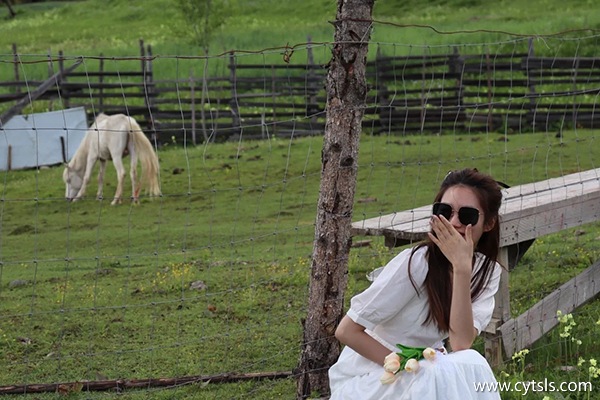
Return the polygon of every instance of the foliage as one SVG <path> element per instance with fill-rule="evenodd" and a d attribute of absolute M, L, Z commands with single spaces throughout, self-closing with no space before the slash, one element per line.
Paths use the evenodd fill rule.
<path fill-rule="evenodd" d="M 78 203 L 64 203 L 60 167 L 3 173 L 2 206 L 0 210 L 0 296 L 2 325 L 0 351 L 4 355 L 2 383 L 74 381 L 124 378 L 168 377 L 233 372 L 293 370 L 298 360 L 306 300 L 314 226 L 314 210 L 319 184 L 321 137 L 232 142 L 185 148 L 160 148 L 162 197 L 156 200 L 142 199 L 142 205 L 113 207 L 90 198 Z M 590 169 L 599 156 L 595 131 L 566 132 L 559 147 L 553 136 L 543 133 L 513 135 L 508 142 L 496 140 L 492 134 L 393 137 L 364 135 L 361 141 L 354 221 L 424 204 L 430 201 L 443 174 L 457 164 L 475 166 L 512 185 L 556 176 L 577 168 Z M 577 231 L 569 230 L 537 240 L 527 254 L 521 266 L 511 273 L 513 311 L 517 313 L 600 257 L 600 224 L 593 224 Z M 177 394 L 190 398 L 290 398 L 295 391 L 293 379 L 257 383 L 192 385 L 175 388 L 127 391 L 125 398 L 168 398 Z M 399 249 L 386 249 L 378 238 L 369 246 L 352 249 L 349 267 L 349 287 L 345 299 L 369 285 L 364 275 L 387 262 Z M 528 379 L 553 369 L 561 355 L 559 335 L 551 335 L 529 353 L 538 359 L 523 375 Z M 580 311 L 572 334 L 588 328 L 577 353 L 598 354 L 590 328 L 600 316 L 597 301 Z M 109 167 L 105 182 L 114 187 L 114 171 Z M 192 289 L 191 284 L 202 280 L 205 289 Z M 86 398 L 107 397 L 107 393 L 89 393 Z M 550 378 L 565 379 L 558 371 Z"/>
<path fill-rule="evenodd" d="M 230 15 L 235 8 L 234 0 L 177 0 L 177 6 L 181 17 L 185 22 L 185 26 L 181 28 L 178 24 L 173 25 L 174 32 L 179 36 L 188 38 L 193 44 L 202 48 L 204 55 L 208 55 L 210 44 L 218 29 L 222 27 L 228 15 Z"/>

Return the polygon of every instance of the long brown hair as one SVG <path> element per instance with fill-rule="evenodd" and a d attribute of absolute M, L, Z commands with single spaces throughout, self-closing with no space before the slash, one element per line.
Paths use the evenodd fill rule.
<path fill-rule="evenodd" d="M 484 215 L 484 226 L 493 225 L 492 229 L 483 233 L 477 245 L 476 251 L 484 255 L 483 265 L 471 279 L 471 299 L 474 300 L 479 296 L 490 281 L 499 250 L 500 229 L 499 224 L 499 213 L 502 197 L 500 186 L 493 178 L 474 169 L 463 169 L 450 172 L 443 181 L 434 201 L 439 202 L 447 190 L 451 187 L 459 185 L 471 188 L 477 197 Z M 423 247 L 427 247 L 427 257 L 429 268 L 424 282 L 429 302 L 429 312 L 425 324 L 434 322 L 441 331 L 449 331 L 452 290 L 452 281 L 450 277 L 452 266 L 449 261 L 437 246 L 428 238 L 413 249 L 410 257 L 408 271 L 413 285 L 418 292 L 410 271 L 413 253 Z"/>

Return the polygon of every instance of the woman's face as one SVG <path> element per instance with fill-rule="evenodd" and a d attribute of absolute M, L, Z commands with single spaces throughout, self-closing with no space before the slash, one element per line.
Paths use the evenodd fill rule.
<path fill-rule="evenodd" d="M 462 224 L 459 219 L 458 210 L 462 207 L 469 207 L 476 208 L 480 213 L 478 222 L 472 228 L 472 236 L 474 245 L 476 246 L 483 233 L 492 229 L 493 225 L 489 226 L 484 225 L 485 218 L 478 198 L 472 188 L 467 186 L 457 185 L 447 189 L 440 202 L 450 204 L 454 211 L 449 221 L 464 238 L 467 226 Z"/>

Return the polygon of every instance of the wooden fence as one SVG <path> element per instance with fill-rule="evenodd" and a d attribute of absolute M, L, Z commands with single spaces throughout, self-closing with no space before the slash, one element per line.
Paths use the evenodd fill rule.
<path fill-rule="evenodd" d="M 318 135 L 324 131 L 326 97 L 324 86 L 327 69 L 313 61 L 312 49 L 308 46 L 306 62 L 301 64 L 286 63 L 282 58 L 280 64 L 242 64 L 234 53 L 229 56 L 229 76 L 199 78 L 191 76 L 186 80 L 154 80 L 152 49 L 140 42 L 140 58 L 111 70 L 106 67 L 106 57 L 97 57 L 97 69 L 88 64 L 85 71 L 66 63 L 59 53 L 58 71 L 49 71 L 50 78 L 45 81 L 25 81 L 19 78 L 16 46 L 12 48 L 15 59 L 15 80 L 0 83 L 0 103 L 16 103 L 0 116 L 2 122 L 32 100 L 60 101 L 59 107 L 85 106 L 90 117 L 99 112 L 111 113 L 124 112 L 137 118 L 148 133 L 160 143 L 175 141 L 195 144 L 210 140 L 223 141 L 242 135 L 246 138 L 264 138 L 272 136 Z M 459 54 L 457 49 L 451 54 L 390 57 L 380 54 L 367 67 L 368 89 L 363 127 L 375 133 L 405 134 L 419 132 L 443 133 L 450 132 L 501 132 L 548 131 L 574 127 L 593 128 L 599 125 L 596 102 L 600 91 L 600 58 L 574 58 L 535 57 L 531 40 L 528 50 L 520 54 Z M 32 97 L 32 88 L 38 89 Z M 85 60 L 89 64 L 96 59 Z"/>

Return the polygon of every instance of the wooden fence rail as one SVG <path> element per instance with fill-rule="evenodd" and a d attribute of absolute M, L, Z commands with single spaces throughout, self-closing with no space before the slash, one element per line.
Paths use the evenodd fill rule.
<path fill-rule="evenodd" d="M 451 54 L 433 55 L 386 56 L 378 53 L 375 60 L 367 64 L 368 92 L 363 127 L 373 132 L 393 134 L 463 132 L 559 131 L 567 127 L 592 128 L 599 126 L 597 98 L 600 92 L 600 58 L 535 57 L 531 40 L 527 52 L 506 54 L 461 54 L 455 49 Z M 282 59 L 281 64 L 242 64 L 233 53 L 228 60 L 229 76 L 206 77 L 171 80 L 154 80 L 151 48 L 140 41 L 140 67 L 135 70 L 111 71 L 106 68 L 104 58 L 98 57 L 98 69 L 93 71 L 65 71 L 61 52 L 58 64 L 62 79 L 47 87 L 43 93 L 36 93 L 38 100 L 59 101 L 57 108 L 83 106 L 91 119 L 98 112 L 115 113 L 122 112 L 134 116 L 158 143 L 177 141 L 196 144 L 208 140 L 227 140 L 242 134 L 245 138 L 264 138 L 272 136 L 319 135 L 324 131 L 326 98 L 324 88 L 326 67 L 314 63 L 311 47 L 307 48 L 306 64 L 288 64 Z M 0 82 L 0 105 L 23 101 L 31 87 L 38 87 L 44 81 L 23 81 L 16 67 L 14 81 Z M 14 45 L 15 60 L 19 59 Z"/>

